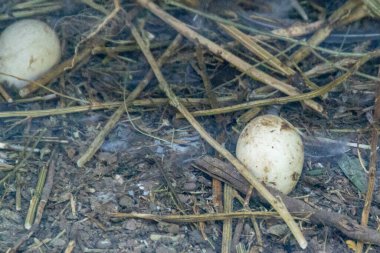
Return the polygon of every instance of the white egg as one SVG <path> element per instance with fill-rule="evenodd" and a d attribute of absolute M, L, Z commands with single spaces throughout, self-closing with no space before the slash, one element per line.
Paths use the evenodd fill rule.
<path fill-rule="evenodd" d="M 39 20 L 25 19 L 12 24 L 5 29 L 0 36 L 0 82 L 4 83 L 5 82 L 17 88 L 21 88 L 28 84 L 27 80 L 31 81 L 37 79 L 44 74 L 59 61 L 61 53 L 59 40 L 57 34 L 45 23 Z M 21 80 L 14 77 L 17 77 L 26 80 Z"/>
<path fill-rule="evenodd" d="M 237 143 L 236 154 L 238 159 L 249 169 L 253 176 L 271 186 L 286 194 L 292 191 L 297 183 L 302 172 L 304 157 L 304 152 L 302 140 L 296 129 L 287 121 L 277 116 L 271 115 L 265 115 L 256 118 L 249 122 L 240 135 Z"/>

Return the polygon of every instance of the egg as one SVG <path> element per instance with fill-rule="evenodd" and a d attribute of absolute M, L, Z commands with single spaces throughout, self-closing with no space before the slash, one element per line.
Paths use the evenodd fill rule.
<path fill-rule="evenodd" d="M 27 85 L 29 82 L 37 79 L 44 74 L 59 61 L 61 54 L 60 43 L 57 34 L 45 23 L 41 21 L 32 19 L 24 19 L 16 22 L 7 27 L 0 35 L 0 82 L 20 89 Z"/>
<path fill-rule="evenodd" d="M 249 122 L 240 134 L 237 144 L 236 151 L 236 156 L 247 168 L 254 177 L 272 187 L 286 194 L 292 191 L 299 179 L 302 172 L 304 157 L 304 152 L 302 140 L 299 134 L 293 125 L 280 117 L 273 115 L 264 115 L 256 118 Z"/>

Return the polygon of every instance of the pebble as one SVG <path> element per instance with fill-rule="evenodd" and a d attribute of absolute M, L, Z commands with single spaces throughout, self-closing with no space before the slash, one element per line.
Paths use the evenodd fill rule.
<path fill-rule="evenodd" d="M 205 240 L 202 237 L 202 236 L 199 231 L 195 230 L 193 230 L 189 233 L 190 235 L 190 236 L 192 239 L 193 240 L 196 242 L 201 242 Z"/>
<path fill-rule="evenodd" d="M 120 198 L 119 203 L 119 204 L 121 207 L 130 208 L 134 206 L 134 202 L 132 198 L 128 196 L 124 196 Z"/>
<path fill-rule="evenodd" d="M 150 239 L 153 241 L 166 240 L 174 242 L 178 242 L 180 239 L 184 238 L 184 235 L 178 235 L 174 236 L 165 234 L 158 234 L 154 233 L 150 235 Z"/>
<path fill-rule="evenodd" d="M 197 187 L 197 186 L 195 182 L 188 182 L 183 185 L 183 190 L 186 191 L 193 191 L 198 188 Z"/>
<path fill-rule="evenodd" d="M 174 234 L 178 234 L 180 230 L 180 226 L 176 224 L 171 224 L 170 226 L 169 224 L 168 231 L 168 232 Z"/>
<path fill-rule="evenodd" d="M 125 224 L 125 228 L 128 230 L 136 230 L 137 226 L 137 224 L 136 220 L 132 219 L 129 219 Z"/>
<path fill-rule="evenodd" d="M 65 246 L 66 245 L 66 241 L 63 239 L 58 238 L 53 240 L 49 243 L 51 247 L 56 248 L 61 248 Z"/>
<path fill-rule="evenodd" d="M 183 194 L 179 194 L 178 197 L 180 201 L 180 202 L 185 203 L 186 203 L 190 200 L 190 196 Z"/>
<path fill-rule="evenodd" d="M 155 252 L 158 253 L 176 253 L 176 250 L 174 248 L 165 246 L 161 246 L 157 247 Z"/>
<path fill-rule="evenodd" d="M 96 246 L 97 248 L 102 249 L 106 249 L 111 247 L 112 243 L 109 239 L 105 239 L 97 241 Z"/>

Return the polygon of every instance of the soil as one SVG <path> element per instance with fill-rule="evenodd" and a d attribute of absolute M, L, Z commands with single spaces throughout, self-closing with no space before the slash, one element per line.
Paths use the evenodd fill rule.
<path fill-rule="evenodd" d="M 213 221 L 190 223 L 180 222 L 176 223 L 134 218 L 114 218 L 113 213 L 131 213 L 163 215 L 210 214 L 220 212 L 221 207 L 214 202 L 212 178 L 193 166 L 193 161 L 205 155 L 218 155 L 200 136 L 187 120 L 179 117 L 178 112 L 166 102 L 145 106 L 131 105 L 110 132 L 94 156 L 81 168 L 76 164 L 107 123 L 116 108 L 107 108 L 44 116 L 19 117 L 11 113 L 18 111 L 43 110 L 109 102 L 123 101 L 150 69 L 143 55 L 137 47 L 123 21 L 125 14 L 120 14 L 93 38 L 84 39 L 105 19 L 105 15 L 84 4 L 64 1 L 67 5 L 54 12 L 32 17 L 43 20 L 55 28 L 62 39 L 63 59 L 68 59 L 74 54 L 76 45 L 85 46 L 102 39 L 108 47 L 125 44 L 136 48 L 131 51 L 93 55 L 52 81 L 50 86 L 60 94 L 48 100 L 40 99 L 50 91 L 41 90 L 28 96 L 37 101 L 22 101 L 15 89 L 4 86 L 16 102 L 10 104 L 1 99 L 0 110 L 12 115 L 0 118 L 0 142 L 8 145 L 0 150 L 0 253 L 17 246 L 17 252 L 132 252 L 136 253 L 221 252 L 223 221 Z M 337 140 L 333 143 L 314 139 L 305 140 L 305 158 L 304 169 L 298 184 L 289 196 L 305 201 L 312 206 L 347 215 L 355 220 L 360 221 L 365 199 L 367 176 L 364 172 L 364 192 L 359 189 L 362 182 L 354 183 L 354 179 L 363 176 L 363 169 L 355 167 L 358 176 L 348 176 L 342 169 L 342 161 L 352 161 L 368 167 L 370 150 L 349 146 L 348 142 L 369 144 L 371 139 L 367 109 L 374 104 L 375 86 L 356 76 L 347 81 L 344 87 L 332 91 L 327 98 L 316 99 L 325 109 L 329 117 L 323 117 L 298 103 L 292 103 L 281 106 L 265 106 L 260 113 L 275 112 L 293 124 L 305 134 Z M 272 217 L 249 219 L 232 219 L 233 236 L 240 225 L 241 233 L 231 252 L 351 252 L 356 242 L 328 225 L 316 225 L 306 220 L 297 220 L 308 243 L 306 251 L 301 249 L 281 218 Z M 205 52 L 204 56 L 213 91 L 219 97 L 231 98 L 219 106 L 231 105 L 278 94 L 269 92 L 263 95 L 256 92 L 263 85 L 245 76 L 216 56 Z M 162 69 L 175 94 L 182 98 L 207 98 L 201 78 L 196 70 L 195 45 L 185 40 Z M 197 117 L 202 126 L 226 148 L 234 154 L 238 136 L 245 123 L 238 120 L 245 111 L 239 111 L 216 117 Z M 40 224 L 30 230 L 24 226 L 31 200 L 35 193 L 40 172 L 48 167 L 50 158 L 55 172 Z M 175 32 L 155 17 L 139 10 L 139 25 L 151 33 L 154 38 L 151 42 L 153 54 L 159 58 L 175 36 Z M 158 87 L 157 81 L 153 79 L 137 99 L 146 103 L 165 96 Z M 233 203 L 233 210 L 273 211 L 271 207 L 259 201 L 251 201 L 245 208 L 236 197 Z M 374 229 L 378 228 L 379 193 L 375 190 L 368 226 Z M 199 32 L 220 43 L 225 42 L 225 34 L 200 28 Z M 211 108 L 208 102 L 188 102 L 187 107 L 191 111 Z M 321 85 L 340 76 L 342 71 L 326 76 L 320 76 L 316 82 Z M 185 21 L 192 22 L 193 15 L 176 9 L 175 13 Z M 112 11 L 112 1 L 98 1 L 101 6 Z M 379 246 L 365 245 L 369 252 L 380 252 Z M 1 29 L 15 20 L 9 19 L 0 22 Z M 301 66 L 306 69 L 316 62 L 315 58 Z M 372 66 L 366 66 L 367 73 L 378 73 Z M 134 3 L 128 1 L 122 5 L 125 9 Z M 210 27 L 208 21 L 204 21 L 205 29 Z M 364 91 L 359 88 L 360 84 L 366 84 Z M 13 8 L 11 2 L 6 10 Z M 29 150 L 34 146 L 38 151 Z M 14 166 L 9 170 L 5 165 Z M 246 194 L 240 193 L 243 200 Z"/>

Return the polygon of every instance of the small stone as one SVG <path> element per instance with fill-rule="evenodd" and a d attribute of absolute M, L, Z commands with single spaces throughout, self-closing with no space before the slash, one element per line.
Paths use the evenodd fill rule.
<path fill-rule="evenodd" d="M 206 253 L 212 253 L 216 251 L 212 248 L 208 247 L 203 251 Z"/>
<path fill-rule="evenodd" d="M 126 247 L 132 247 L 137 245 L 137 243 L 135 239 L 128 239 L 124 242 L 126 243 Z"/>
<path fill-rule="evenodd" d="M 66 245 L 66 241 L 63 239 L 58 238 L 53 240 L 49 243 L 51 247 L 56 248 L 61 248 L 65 246 Z"/>
<path fill-rule="evenodd" d="M 139 246 L 139 247 L 134 248 L 132 252 L 130 253 L 141 253 L 144 251 L 142 251 L 144 247 L 143 246 Z"/>
<path fill-rule="evenodd" d="M 111 247 L 112 243 L 109 239 L 102 239 L 104 240 L 100 240 L 96 243 L 96 247 L 100 249 L 106 249 Z"/>
<path fill-rule="evenodd" d="M 190 200 L 190 196 L 183 194 L 179 194 L 178 197 L 180 201 L 180 202 L 185 203 L 186 203 Z"/>
<path fill-rule="evenodd" d="M 245 223 L 244 226 L 244 231 L 243 229 L 244 233 L 244 234 L 248 234 L 252 235 L 255 234 L 255 233 L 252 228 L 248 223 Z"/>
<path fill-rule="evenodd" d="M 270 226 L 267 230 L 266 232 L 273 235 L 280 236 L 278 237 L 284 236 L 287 232 L 288 234 L 288 229 L 287 225 L 283 224 L 278 224 L 276 225 Z"/>
<path fill-rule="evenodd" d="M 174 234 L 178 234 L 180 230 L 180 226 L 176 224 L 171 224 L 168 228 L 168 232 Z"/>
<path fill-rule="evenodd" d="M 149 238 L 153 241 L 156 241 L 165 240 L 173 242 L 177 242 L 184 238 L 184 235 L 181 234 L 173 236 L 172 235 L 162 234 L 152 233 Z"/>
<path fill-rule="evenodd" d="M 158 253 L 176 253 L 176 250 L 174 248 L 165 246 L 161 246 L 157 247 L 155 252 Z"/>
<path fill-rule="evenodd" d="M 132 198 L 128 196 L 124 196 L 120 198 L 119 203 L 120 206 L 126 208 L 132 208 L 134 206 L 134 202 Z"/>
<path fill-rule="evenodd" d="M 137 228 L 137 224 L 136 220 L 132 219 L 130 219 L 126 222 L 125 227 L 127 230 L 131 230 L 131 231 L 136 229 Z"/>
<path fill-rule="evenodd" d="M 175 224 L 172 224 L 164 222 L 159 222 L 157 225 L 158 229 L 163 232 L 168 232 L 172 234 L 178 234 L 180 230 L 180 229 L 179 225 Z"/>
<path fill-rule="evenodd" d="M 194 182 L 188 182 L 189 183 L 185 183 L 183 186 L 183 190 L 186 191 L 194 191 L 197 187 L 196 183 Z"/>
<path fill-rule="evenodd" d="M 71 213 L 70 213 L 66 216 L 67 220 L 76 220 L 79 218 Z"/>

